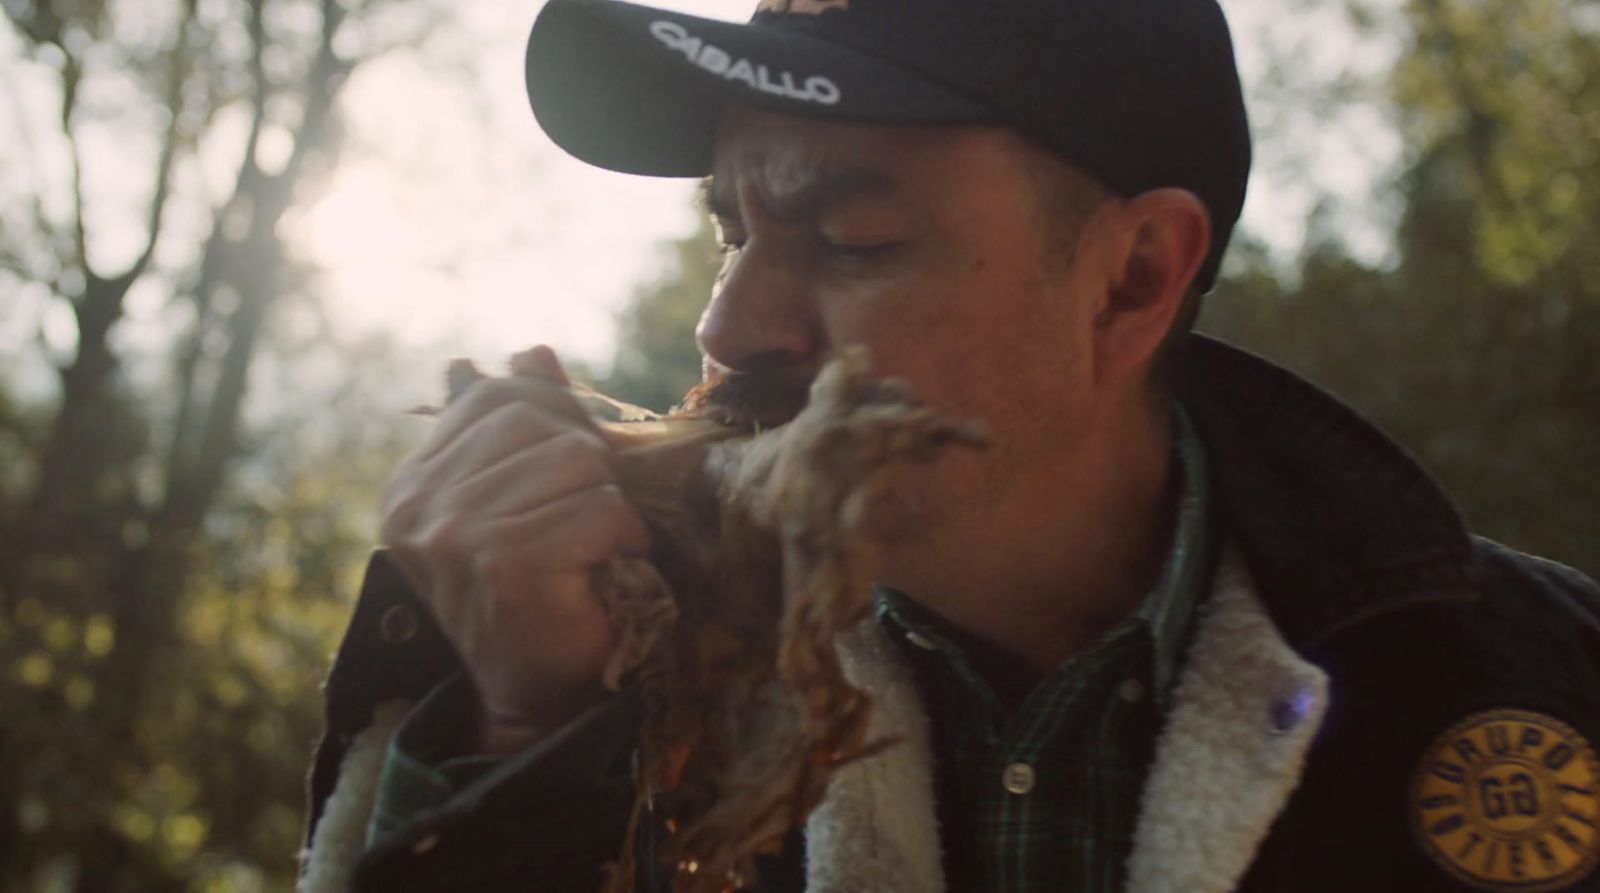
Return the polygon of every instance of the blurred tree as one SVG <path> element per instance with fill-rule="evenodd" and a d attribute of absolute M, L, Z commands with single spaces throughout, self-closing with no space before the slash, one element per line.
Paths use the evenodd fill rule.
<path fill-rule="evenodd" d="M 713 286 L 721 263 L 710 221 L 703 214 L 694 233 L 666 245 L 667 262 L 657 280 L 640 288 L 618 318 L 618 346 L 611 371 L 597 384 L 601 391 L 622 400 L 662 412 L 676 404 L 700 378 L 700 357 L 692 333 Z"/>
<path fill-rule="evenodd" d="M 16 161 L 33 175 L 0 204 L 0 288 L 41 302 L 50 387 L 35 399 L 0 400 L 0 455 L 9 460 L 0 491 L 0 645 L 0 889 L 148 890 L 286 885 L 297 844 L 300 778 L 319 717 L 311 692 L 353 586 L 347 576 L 373 525 L 343 494 L 366 506 L 402 439 L 371 402 L 394 372 L 307 402 L 311 413 L 249 401 L 253 384 L 270 375 L 300 375 L 291 393 L 310 394 L 316 364 L 351 383 L 384 352 L 369 344 L 364 358 L 328 341 L 301 269 L 288 257 L 277 228 L 299 192 L 329 166 L 339 146 L 335 96 L 356 64 L 432 28 L 438 13 L 384 0 L 270 0 L 114 4 L 21 0 L 4 4 L 4 37 L 25 58 L 31 98 L 51 97 L 53 130 L 19 135 Z M 141 294 L 167 294 L 183 334 L 153 345 L 128 336 L 129 305 Z M 300 338 L 278 323 L 295 314 L 311 319 Z"/>
<path fill-rule="evenodd" d="M 1404 204 L 1390 265 L 1372 266 L 1352 260 L 1337 238 L 1324 232 L 1309 242 L 1294 276 L 1279 277 L 1259 250 L 1239 252 L 1232 279 L 1209 300 L 1204 327 L 1280 359 L 1345 397 L 1413 449 L 1459 499 L 1476 530 L 1600 575 L 1595 513 L 1600 504 L 1600 471 L 1592 460 L 1600 440 L 1600 205 L 1600 32 L 1594 3 L 1553 0 L 1411 0 L 1398 8 L 1408 43 L 1393 72 L 1391 96 L 1406 154 L 1392 188 Z"/>

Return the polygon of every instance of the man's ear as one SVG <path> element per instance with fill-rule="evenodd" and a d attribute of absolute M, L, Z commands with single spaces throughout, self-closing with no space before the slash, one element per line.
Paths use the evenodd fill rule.
<path fill-rule="evenodd" d="M 1101 380 L 1121 379 L 1148 367 L 1166 337 L 1186 295 L 1209 250 L 1211 231 L 1206 205 L 1190 191 L 1178 188 L 1162 188 L 1143 193 L 1120 202 L 1110 222 L 1117 234 L 1112 243 L 1110 282 L 1095 319 L 1096 364 Z"/>

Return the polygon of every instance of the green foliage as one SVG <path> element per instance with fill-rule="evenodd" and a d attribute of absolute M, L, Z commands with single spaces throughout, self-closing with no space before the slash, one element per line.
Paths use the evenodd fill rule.
<path fill-rule="evenodd" d="M 1336 242 L 1311 246 L 1292 279 L 1278 276 L 1257 252 L 1244 251 L 1235 275 L 1209 299 L 1204 327 L 1279 359 L 1344 397 L 1411 448 L 1459 500 L 1478 531 L 1600 576 L 1594 512 L 1600 505 L 1600 472 L 1593 461 L 1600 434 L 1600 201 L 1600 35 L 1582 18 L 1585 5 L 1549 0 L 1413 0 L 1404 9 L 1413 35 L 1393 77 L 1408 161 L 1394 184 L 1404 203 L 1393 266 L 1371 267 L 1350 259 Z"/>
<path fill-rule="evenodd" d="M 317 318 L 304 271 L 290 259 L 276 233 L 300 181 L 331 160 L 337 146 L 332 97 L 359 58 L 335 54 L 332 36 L 382 5 L 283 0 L 220 6 L 181 2 L 159 15 L 118 15 L 103 4 L 37 1 L 5 5 L 0 37 L 19 50 L 0 61 L 40 87 L 34 101 L 55 107 L 29 121 L 50 137 L 0 145 L 39 177 L 9 176 L 0 186 L 0 286 L 7 313 L 58 312 L 55 338 L 0 364 L 0 774 L 0 889 L 12 892 L 289 889 L 303 820 L 303 778 L 321 718 L 318 685 L 353 599 L 356 573 L 374 538 L 378 484 L 406 443 L 397 409 L 379 397 L 408 377 L 384 344 L 340 344 L 321 327 L 282 325 L 289 310 Z M 94 177 L 108 139 L 129 148 L 115 174 L 148 190 L 121 229 L 86 208 L 110 205 Z M 233 163 L 236 178 L 219 202 L 173 171 L 196 164 L 199 142 L 227 145 L 229 129 L 244 140 Z M 174 324 L 157 337 L 125 337 L 139 289 L 164 298 Z M 264 133 L 287 138 L 288 157 L 267 171 L 257 150 Z M 131 260 L 103 249 L 108 231 L 134 243 Z M 263 381 L 294 402 L 264 400 Z"/>
<path fill-rule="evenodd" d="M 598 384 L 603 392 L 623 400 L 660 411 L 673 407 L 700 378 L 700 359 L 692 333 L 716 279 L 720 261 L 710 221 L 703 218 L 694 234 L 668 244 L 669 260 L 658 280 L 636 291 L 632 304 L 619 316 L 619 344 L 611 372 Z"/>
<path fill-rule="evenodd" d="M 1595 175 L 1600 166 L 1600 35 L 1594 23 L 1594 4 L 1552 0 L 1500 3 L 1430 0 L 1408 4 L 1407 12 L 1414 34 L 1411 50 L 1396 72 L 1396 99 L 1403 112 L 1403 126 L 1419 159 L 1420 170 L 1455 179 L 1470 207 L 1475 269 L 1501 284 L 1525 290 L 1574 261 L 1600 264 L 1600 215 L 1596 215 Z"/>
<path fill-rule="evenodd" d="M 357 592 L 363 557 L 375 539 L 377 494 L 384 476 L 415 438 L 415 422 L 359 393 L 382 393 L 376 383 L 394 376 L 374 368 L 366 386 L 344 399 L 329 399 L 305 419 L 283 421 L 237 474 L 208 514 L 208 524 L 185 554 L 189 572 L 171 644 L 145 669 L 156 694 L 120 739 L 105 735 L 107 669 L 120 632 L 109 611 L 83 614 L 52 594 L 74 594 L 93 581 L 93 570 L 67 560 L 22 592 L 0 632 L 0 702 L 7 704 L 5 780 L 29 846 L 45 857 L 5 889 L 26 890 L 64 865 L 116 883 L 115 889 L 227 890 L 286 889 L 303 832 L 304 781 L 312 744 L 322 729 L 319 684 Z M 92 844 L 105 856 L 100 867 L 79 856 Z"/>

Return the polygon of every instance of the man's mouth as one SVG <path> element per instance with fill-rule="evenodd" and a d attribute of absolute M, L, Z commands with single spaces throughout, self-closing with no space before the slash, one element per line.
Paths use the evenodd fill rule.
<path fill-rule="evenodd" d="M 763 430 L 778 427 L 792 420 L 806 405 L 809 394 L 809 381 L 777 374 L 734 371 L 720 371 L 710 375 L 687 394 L 678 410 L 681 414 L 714 420 L 720 423 L 750 430 Z"/>

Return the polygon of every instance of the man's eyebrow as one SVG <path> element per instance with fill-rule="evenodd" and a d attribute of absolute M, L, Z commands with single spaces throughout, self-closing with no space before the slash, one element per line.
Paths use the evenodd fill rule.
<path fill-rule="evenodd" d="M 868 197 L 886 197 L 899 191 L 900 181 L 890 173 L 880 168 L 848 163 L 820 164 L 807 173 L 791 188 L 767 192 L 763 200 L 764 209 L 774 217 L 787 222 L 797 222 L 815 219 L 832 207 L 852 199 Z M 699 185 L 700 202 L 713 217 L 736 220 L 740 217 L 736 201 L 724 192 L 718 192 L 716 177 L 706 177 Z"/>

